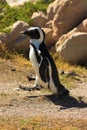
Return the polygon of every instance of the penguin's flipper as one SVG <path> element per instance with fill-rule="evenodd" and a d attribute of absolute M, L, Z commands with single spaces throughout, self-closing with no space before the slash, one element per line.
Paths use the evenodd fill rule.
<path fill-rule="evenodd" d="M 39 73 L 41 78 L 44 82 L 48 82 L 49 80 L 49 62 L 47 58 L 48 57 L 43 57 L 40 63 L 39 69 Z"/>

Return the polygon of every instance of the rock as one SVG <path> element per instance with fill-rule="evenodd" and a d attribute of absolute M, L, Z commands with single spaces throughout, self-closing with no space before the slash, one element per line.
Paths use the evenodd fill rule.
<path fill-rule="evenodd" d="M 52 29 L 52 20 L 50 20 L 44 25 L 47 27 Z"/>
<path fill-rule="evenodd" d="M 58 41 L 59 37 L 68 32 L 69 31 L 78 24 L 85 18 L 87 17 L 87 0 L 71 0 L 73 1 L 69 0 L 55 0 L 54 2 L 50 4 L 47 11 L 48 19 L 51 20 L 52 20 L 53 38 L 54 36 L 55 41 Z"/>
<path fill-rule="evenodd" d="M 16 24 L 15 22 L 11 28 L 11 32 L 9 34 L 5 33 L 0 33 L 0 40 L 4 45 L 5 43 L 6 47 L 13 51 L 14 50 L 18 52 L 27 52 L 25 51 L 29 50 L 29 39 L 30 38 L 21 36 L 20 32 L 25 30 L 30 26 L 28 24 L 22 21 L 17 21 Z"/>
<path fill-rule="evenodd" d="M 61 44 L 58 48 L 57 46 L 57 50 L 63 59 L 68 62 L 74 64 L 79 64 L 87 62 L 87 33 L 83 32 L 77 32 L 79 33 L 75 33 L 69 36 L 63 43 L 64 44 Z"/>
<path fill-rule="evenodd" d="M 47 9 L 47 13 L 48 17 L 49 20 L 53 20 L 54 16 L 57 12 L 58 9 L 61 5 L 64 0 L 56 0 L 50 4 Z"/>
<path fill-rule="evenodd" d="M 2 32 L 0 34 L 0 42 L 7 45 L 8 44 L 10 39 L 10 35 L 6 33 Z"/>
<path fill-rule="evenodd" d="M 11 49 L 19 53 L 25 53 L 29 51 L 29 39 L 30 41 L 29 37 L 25 36 L 21 36 L 16 40 L 15 40 L 10 48 L 13 48 Z"/>
<path fill-rule="evenodd" d="M 0 0 L 1 3 L 6 3 L 6 0 Z"/>
<path fill-rule="evenodd" d="M 66 34 L 62 35 L 56 44 L 56 48 L 57 52 L 59 52 L 61 56 L 64 60 L 75 64 L 76 62 L 76 64 L 83 61 L 81 60 L 83 59 L 78 60 L 76 57 L 77 56 L 74 56 L 75 53 L 73 54 L 73 51 L 75 52 L 76 51 L 77 51 L 77 54 L 79 49 L 80 50 L 81 50 L 83 51 L 83 55 L 82 52 L 79 56 L 79 53 L 78 56 L 79 58 L 81 54 L 83 57 L 84 55 L 83 60 L 85 56 L 84 57 L 85 51 L 86 48 L 84 47 L 86 46 L 83 44 L 87 44 L 85 43 L 82 44 L 83 45 L 82 48 L 81 47 L 80 45 L 82 41 L 84 42 L 84 40 L 83 36 L 86 37 L 87 29 L 87 19 L 84 19 L 86 20 L 82 20 L 84 21 L 72 30 Z M 72 51 L 71 52 L 70 49 L 72 50 L 72 48 L 74 48 L 74 50 Z M 77 40 L 78 43 L 76 43 L 76 42 L 76 38 Z M 77 45 L 78 44 L 79 44 L 78 47 L 77 49 Z M 77 61 L 75 61 L 75 57 L 76 58 Z M 82 50 L 83 48 L 85 48 L 85 49 L 84 50 Z M 70 46 L 71 44 L 71 48 L 68 47 L 70 47 Z M 78 37 L 79 37 L 80 37 L 79 40 Z M 76 44 L 76 48 L 75 47 L 75 45 Z M 74 40 L 75 42 L 74 44 Z M 81 34 L 81 37 L 80 36 Z"/>
<path fill-rule="evenodd" d="M 9 48 L 13 50 L 16 50 L 18 52 L 27 52 L 25 51 L 29 50 L 29 38 L 24 36 L 21 36 L 20 32 L 26 30 L 29 26 L 26 22 L 22 21 L 18 21 L 15 23 L 14 24 L 12 27 L 12 30 L 10 35 L 11 39 L 9 44 Z"/>
<path fill-rule="evenodd" d="M 16 68 L 12 68 L 11 71 L 14 71 L 12 72 L 16 71 Z"/>
<path fill-rule="evenodd" d="M 72 29 L 74 30 L 72 30 L 69 32 L 61 36 L 56 44 L 56 49 L 58 52 L 58 47 L 64 43 L 66 39 L 67 39 L 73 34 L 80 32 L 87 32 L 87 19 L 84 19 L 86 20 L 82 20 L 84 21 L 76 27 Z"/>
<path fill-rule="evenodd" d="M 83 19 L 83 22 L 77 26 L 74 30 L 71 31 L 76 32 L 87 32 L 87 17 L 84 21 Z"/>
<path fill-rule="evenodd" d="M 37 12 L 33 13 L 33 14 L 31 18 L 33 22 L 33 26 L 45 27 L 46 23 L 48 20 L 44 13 L 42 12 Z"/>
<path fill-rule="evenodd" d="M 59 70 L 59 74 L 62 75 L 66 74 L 65 73 L 64 70 Z"/>
<path fill-rule="evenodd" d="M 49 48 L 54 44 L 54 40 L 52 34 L 53 34 L 53 30 L 50 28 L 43 28 L 44 31 L 46 35 L 45 36 L 45 41 L 47 48 Z"/>
<path fill-rule="evenodd" d="M 71 70 L 67 72 L 67 77 L 73 76 L 77 76 L 79 75 L 75 72 L 77 71 Z"/>
<path fill-rule="evenodd" d="M 15 41 L 16 39 L 20 37 L 20 32 L 26 30 L 29 26 L 26 22 L 22 21 L 18 21 L 13 24 L 11 34 L 10 33 L 11 39 L 11 43 Z"/>

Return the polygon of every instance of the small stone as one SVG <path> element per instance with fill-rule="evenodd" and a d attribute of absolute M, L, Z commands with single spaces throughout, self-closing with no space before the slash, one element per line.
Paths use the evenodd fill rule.
<path fill-rule="evenodd" d="M 16 71 L 16 69 L 14 68 L 12 68 L 11 71 Z"/>
<path fill-rule="evenodd" d="M 60 70 L 59 72 L 61 75 L 65 74 L 64 70 Z"/>
<path fill-rule="evenodd" d="M 77 75 L 75 71 L 73 70 L 72 70 L 68 72 L 67 75 L 68 76 L 76 76 Z"/>

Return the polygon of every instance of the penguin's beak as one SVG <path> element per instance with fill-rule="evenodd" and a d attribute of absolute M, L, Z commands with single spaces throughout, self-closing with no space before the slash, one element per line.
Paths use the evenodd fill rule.
<path fill-rule="evenodd" d="M 20 34 L 24 35 L 28 35 L 28 32 L 30 31 L 26 30 L 25 31 L 21 31 Z"/>

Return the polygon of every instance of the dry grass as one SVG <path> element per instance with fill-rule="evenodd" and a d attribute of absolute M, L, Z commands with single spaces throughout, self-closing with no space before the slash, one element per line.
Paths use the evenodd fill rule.
<path fill-rule="evenodd" d="M 9 56 L 9 54 L 5 45 L 0 42 L 0 57 L 1 57 L 5 58 Z"/>
<path fill-rule="evenodd" d="M 87 74 L 87 71 L 86 66 L 74 65 L 72 65 L 66 62 L 62 59 L 61 58 L 58 53 L 54 53 L 53 57 L 55 62 L 56 62 L 57 68 L 61 70 L 68 71 L 74 70 L 75 71 L 78 73 L 83 74 Z"/>
<path fill-rule="evenodd" d="M 27 67 L 27 66 L 31 68 L 32 66 L 28 59 L 27 60 L 24 56 L 23 58 L 23 55 L 16 54 L 18 55 L 13 55 L 12 58 L 12 60 L 16 63 L 21 67 L 24 67 L 22 66 L 26 67 Z"/>
<path fill-rule="evenodd" d="M 86 126 L 87 126 L 86 124 L 87 120 L 72 120 L 72 121 L 69 119 L 55 119 L 51 118 L 53 119 L 46 117 L 31 117 L 27 119 L 26 119 L 19 117 L 16 117 L 8 119 L 2 118 L 0 120 L 0 129 L 3 130 L 86 130 Z"/>

